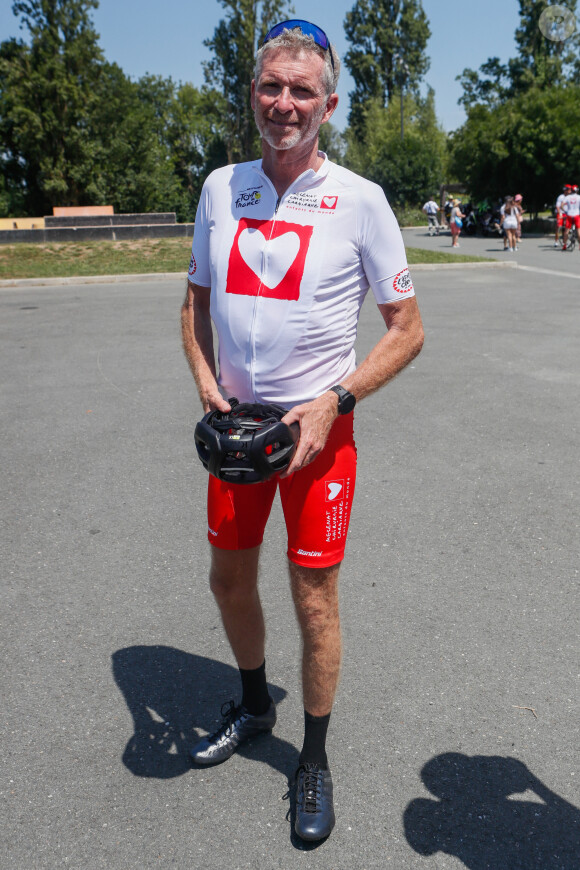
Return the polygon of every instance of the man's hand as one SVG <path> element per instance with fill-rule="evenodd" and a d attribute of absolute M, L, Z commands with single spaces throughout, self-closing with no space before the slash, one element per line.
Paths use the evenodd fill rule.
<path fill-rule="evenodd" d="M 200 392 L 200 397 L 204 411 L 204 415 L 211 411 L 229 412 L 231 408 L 230 404 L 223 398 L 219 392 L 209 392 L 202 395 Z"/>
<path fill-rule="evenodd" d="M 329 391 L 312 401 L 296 406 L 283 417 L 281 421 L 288 425 L 299 424 L 300 434 L 296 452 L 290 465 L 279 477 L 284 478 L 304 467 L 314 460 L 324 447 L 333 424 L 338 414 L 338 398 L 334 392 Z"/>

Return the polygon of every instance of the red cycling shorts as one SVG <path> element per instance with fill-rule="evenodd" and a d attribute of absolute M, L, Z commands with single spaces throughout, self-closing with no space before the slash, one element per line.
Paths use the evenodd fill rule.
<path fill-rule="evenodd" d="M 324 449 L 309 465 L 285 479 L 274 478 L 260 483 L 243 485 L 226 483 L 210 475 L 208 487 L 208 539 L 213 546 L 228 550 L 239 550 L 258 546 L 262 543 L 264 532 L 276 491 L 279 487 L 288 536 L 287 554 L 290 561 L 305 567 L 329 567 L 343 560 L 356 478 L 356 449 L 353 436 L 353 413 L 336 418 Z"/>
<path fill-rule="evenodd" d="M 580 230 L 580 215 L 570 216 L 566 215 L 566 228 L 570 230 L 573 225 L 575 225 L 577 230 Z"/>
<path fill-rule="evenodd" d="M 564 215 L 562 214 L 558 214 L 556 218 L 557 225 L 558 227 L 562 227 L 564 223 Z"/>

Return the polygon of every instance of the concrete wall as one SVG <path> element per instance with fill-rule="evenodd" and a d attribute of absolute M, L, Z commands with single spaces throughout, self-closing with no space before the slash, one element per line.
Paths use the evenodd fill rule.
<path fill-rule="evenodd" d="M 163 224 L 172 225 L 176 223 L 176 213 L 136 213 L 134 214 L 100 215 L 84 216 L 47 216 L 45 220 L 45 227 L 49 228 L 78 227 L 111 227 L 134 225 L 150 225 Z"/>
<path fill-rule="evenodd" d="M 82 241 L 96 241 L 100 240 L 117 241 L 145 238 L 192 237 L 194 224 L 177 224 L 157 224 L 121 226 L 47 228 L 35 230 L 0 230 L 0 245 L 22 242 L 31 243 L 40 243 Z"/>
<path fill-rule="evenodd" d="M 26 218 L 20 217 L 13 217 L 11 218 L 0 218 L 0 231 L 6 231 L 16 229 L 22 230 L 25 229 L 33 229 L 44 228 L 45 225 L 45 221 L 44 217 L 30 217 Z"/>

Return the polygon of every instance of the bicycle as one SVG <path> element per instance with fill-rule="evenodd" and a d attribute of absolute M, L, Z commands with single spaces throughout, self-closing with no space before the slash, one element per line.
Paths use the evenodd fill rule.
<path fill-rule="evenodd" d="M 574 251 L 577 241 L 577 230 L 575 224 L 572 225 L 568 233 L 568 237 L 566 247 L 561 250 L 565 251 Z"/>

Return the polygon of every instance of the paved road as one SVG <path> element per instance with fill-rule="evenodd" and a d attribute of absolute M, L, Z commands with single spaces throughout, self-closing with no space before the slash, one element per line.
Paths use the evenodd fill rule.
<path fill-rule="evenodd" d="M 258 741 L 218 769 L 191 771 L 186 753 L 196 734 L 215 725 L 219 703 L 237 691 L 236 672 L 205 582 L 208 562 L 204 516 L 205 473 L 194 456 L 192 432 L 200 411 L 180 352 L 178 326 L 182 282 L 17 289 L 0 291 L 3 544 L 1 723 L 2 870 L 119 870 L 145 868 L 381 870 L 385 868 L 570 869 L 580 866 L 580 724 L 578 636 L 578 287 L 574 280 L 486 269 L 417 272 L 416 280 L 428 337 L 423 354 L 391 386 L 361 404 L 356 416 L 360 471 L 342 587 L 345 658 L 341 687 L 330 729 L 330 757 L 336 783 L 337 828 L 327 842 L 306 850 L 292 837 L 284 797 L 300 744 L 301 710 L 297 661 L 299 642 L 286 586 L 282 513 L 276 507 L 263 556 L 263 597 L 269 625 L 268 670 L 280 715 L 275 736 Z M 363 354 L 381 333 L 375 307 L 370 302 L 362 312 L 359 351 Z"/>
<path fill-rule="evenodd" d="M 563 277 L 570 275 L 580 279 L 580 249 L 578 245 L 573 252 L 564 252 L 559 248 L 554 248 L 553 237 L 532 236 L 522 239 L 517 252 L 504 252 L 502 239 L 498 237 L 483 238 L 479 236 L 469 237 L 462 234 L 460 238 L 460 248 L 457 253 L 496 259 L 505 262 L 516 262 L 519 268 L 525 270 L 534 269 L 537 273 L 546 275 L 545 281 L 549 283 L 549 276 Z M 429 237 L 426 228 L 404 230 L 405 245 L 443 251 L 441 252 L 451 253 L 451 237 L 449 231 L 441 232 L 439 237 Z"/>

